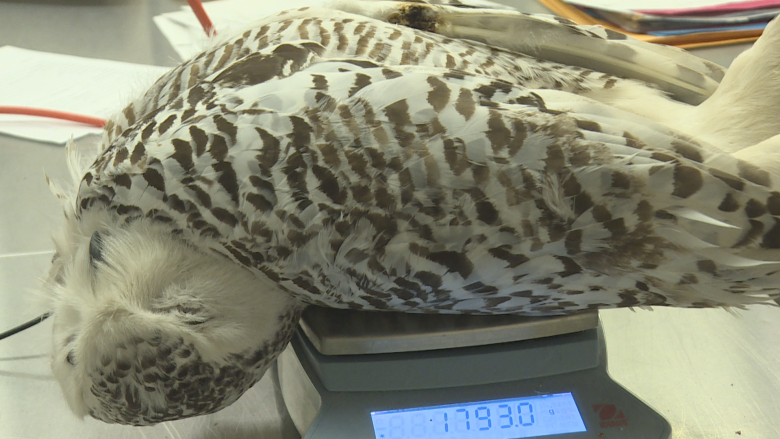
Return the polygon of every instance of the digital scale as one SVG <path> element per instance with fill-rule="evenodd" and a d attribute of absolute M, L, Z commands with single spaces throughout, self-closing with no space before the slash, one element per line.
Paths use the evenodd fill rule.
<path fill-rule="evenodd" d="M 664 418 L 609 377 L 605 344 L 597 312 L 546 318 L 511 316 L 422 315 L 344 310 L 310 307 L 303 315 L 300 326 L 290 345 L 278 358 L 278 371 L 283 398 L 296 428 L 305 439 L 394 439 L 398 438 L 453 439 L 506 439 L 543 437 L 547 439 L 668 439 L 672 428 Z"/>

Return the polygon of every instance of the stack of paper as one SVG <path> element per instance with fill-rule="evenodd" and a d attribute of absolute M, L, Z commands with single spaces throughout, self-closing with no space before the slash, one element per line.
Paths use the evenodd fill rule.
<path fill-rule="evenodd" d="M 758 38 L 769 21 L 780 13 L 780 0 L 758 0 L 744 1 L 722 0 L 539 0 L 555 12 L 582 24 L 599 24 L 631 35 L 642 40 L 660 43 L 673 44 L 687 48 L 752 41 Z"/>
<path fill-rule="evenodd" d="M 0 47 L 0 105 L 32 107 L 69 112 L 98 117 L 106 118 L 119 111 L 128 103 L 146 90 L 152 82 L 164 73 L 168 68 L 32 51 L 9 46 Z M 67 121 L 29 116 L 0 114 L 0 133 L 30 139 L 53 143 L 64 143 L 72 137 L 76 138 L 91 134 L 99 134 L 102 129 Z"/>

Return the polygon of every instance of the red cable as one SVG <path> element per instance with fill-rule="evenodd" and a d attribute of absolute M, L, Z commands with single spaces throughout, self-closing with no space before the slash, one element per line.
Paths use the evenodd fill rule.
<path fill-rule="evenodd" d="M 54 110 L 15 106 L 0 106 L 0 114 L 14 114 L 35 116 L 44 117 L 67 120 L 102 128 L 106 125 L 106 120 L 101 118 Z"/>
<path fill-rule="evenodd" d="M 212 37 L 210 36 L 216 35 L 216 31 L 200 0 L 187 0 L 187 2 L 190 6 L 203 28 L 207 36 Z"/>

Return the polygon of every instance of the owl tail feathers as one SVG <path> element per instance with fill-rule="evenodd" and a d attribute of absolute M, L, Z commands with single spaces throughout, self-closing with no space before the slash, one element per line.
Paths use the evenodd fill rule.
<path fill-rule="evenodd" d="M 780 84 L 780 21 L 776 17 L 767 27 L 762 36 L 753 47 L 739 55 L 734 61 L 718 88 L 707 100 L 697 107 L 693 121 L 702 138 L 720 146 L 730 153 L 753 146 L 774 136 L 780 134 Z"/>

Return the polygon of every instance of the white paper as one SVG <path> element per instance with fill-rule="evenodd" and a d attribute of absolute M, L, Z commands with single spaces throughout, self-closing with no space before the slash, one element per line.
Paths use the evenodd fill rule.
<path fill-rule="evenodd" d="M 285 10 L 309 6 L 310 7 L 327 5 L 331 0 L 290 0 L 274 1 L 252 0 L 224 0 L 224 1 L 204 3 L 204 7 L 211 20 L 218 35 L 225 35 L 245 27 L 254 21 Z M 170 43 L 182 60 L 188 59 L 204 50 L 208 45 L 208 40 L 202 27 L 192 11 L 188 6 L 183 6 L 180 11 L 172 12 L 159 15 L 153 18 L 155 23 Z"/>
<path fill-rule="evenodd" d="M 568 3 L 589 8 L 615 11 L 629 13 L 636 10 L 674 10 L 696 8 L 708 7 L 734 3 L 739 3 L 739 0 L 564 0 Z"/>
<path fill-rule="evenodd" d="M 170 68 L 86 58 L 34 51 L 8 46 L 0 47 L 0 105 L 32 107 L 55 110 L 106 118 L 119 111 L 128 103 L 148 89 L 151 84 Z M 73 122 L 30 116 L 0 114 L 0 133 L 46 142 L 63 144 L 72 137 L 76 138 L 91 134 L 99 134 L 101 129 Z"/>

